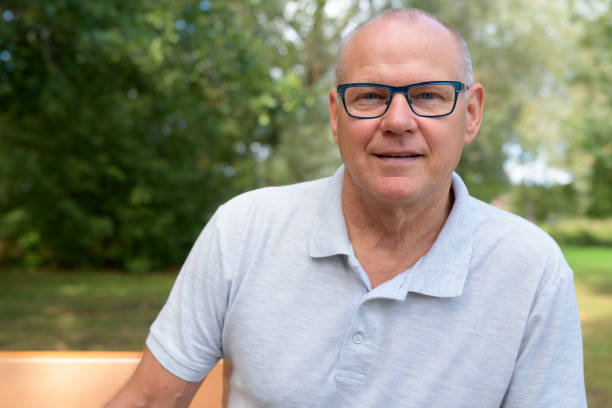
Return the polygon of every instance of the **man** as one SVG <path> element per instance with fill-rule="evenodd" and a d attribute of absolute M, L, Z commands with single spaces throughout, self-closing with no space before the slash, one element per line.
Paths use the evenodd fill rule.
<path fill-rule="evenodd" d="M 572 274 L 557 245 L 536 226 L 470 197 L 455 170 L 464 145 L 475 138 L 482 120 L 484 87 L 473 82 L 469 52 L 458 32 L 417 10 L 399 10 L 381 15 L 353 32 L 342 46 L 337 67 L 338 88 L 329 92 L 330 125 L 344 164 L 331 178 L 284 187 L 268 188 L 244 194 L 220 207 L 197 241 L 178 278 L 169 299 L 151 329 L 142 361 L 133 378 L 110 406 L 187 406 L 201 381 L 221 357 L 224 361 L 228 407 L 585 407 L 581 337 Z"/>

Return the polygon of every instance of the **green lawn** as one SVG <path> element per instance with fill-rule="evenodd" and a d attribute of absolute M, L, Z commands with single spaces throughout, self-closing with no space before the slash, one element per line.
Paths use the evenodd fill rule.
<path fill-rule="evenodd" d="M 567 259 L 575 274 L 576 287 L 582 323 L 584 347 L 585 371 L 589 404 L 590 408 L 611 407 L 612 401 L 612 248 L 597 247 L 593 248 L 568 247 L 563 249 Z"/>
<path fill-rule="evenodd" d="M 25 350 L 29 349 L 116 350 L 141 350 L 149 327 L 165 300 L 175 278 L 175 274 L 130 275 L 113 273 L 18 273 L 0 272 L 0 349 Z M 612 283 L 612 248 L 588 248 L 568 247 L 563 249 L 568 261 L 574 270 L 584 336 L 585 368 L 589 406 L 593 408 L 609 407 L 612 400 Z"/>
<path fill-rule="evenodd" d="M 175 278 L 175 274 L 131 275 L 112 273 L 11 273 L 5 272 L 0 274 L 0 349 L 25 350 L 53 349 L 62 350 L 138 350 L 142 348 L 149 326 L 164 303 Z"/>

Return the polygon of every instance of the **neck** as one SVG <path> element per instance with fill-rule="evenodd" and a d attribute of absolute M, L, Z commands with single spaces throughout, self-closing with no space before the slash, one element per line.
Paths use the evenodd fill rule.
<path fill-rule="evenodd" d="M 357 189 L 348 177 L 345 171 L 342 199 L 342 204 L 350 240 L 358 256 L 365 251 L 375 251 L 382 254 L 403 256 L 409 258 L 408 264 L 414 263 L 430 249 L 447 219 L 453 204 L 454 198 L 451 188 L 451 180 L 439 190 L 412 202 L 408 203 L 382 202 Z"/>

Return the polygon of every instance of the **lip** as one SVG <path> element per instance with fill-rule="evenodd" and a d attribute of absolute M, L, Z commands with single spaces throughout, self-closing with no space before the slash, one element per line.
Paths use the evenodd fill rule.
<path fill-rule="evenodd" d="M 378 162 L 387 166 L 403 166 L 410 165 L 420 160 L 424 155 L 411 151 L 386 151 L 384 152 L 373 153 L 372 155 Z"/>

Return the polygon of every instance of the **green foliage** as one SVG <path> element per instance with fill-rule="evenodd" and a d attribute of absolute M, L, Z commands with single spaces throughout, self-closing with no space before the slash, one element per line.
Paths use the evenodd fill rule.
<path fill-rule="evenodd" d="M 568 153 L 568 161 L 572 162 L 576 168 L 577 179 L 585 196 L 585 213 L 589 216 L 601 218 L 612 216 L 612 121 L 609 116 L 612 106 L 612 74 L 612 29 L 610 23 L 612 16 L 611 2 L 607 1 L 608 7 L 599 7 L 593 2 L 585 2 L 574 18 L 583 28 L 580 38 L 580 52 L 576 56 L 576 73 L 571 77 L 574 88 L 573 100 L 577 111 L 573 113 L 574 120 L 569 122 L 574 133 L 572 148 Z"/>
<path fill-rule="evenodd" d="M 554 222 L 547 223 L 542 225 L 543 229 L 547 231 L 560 245 L 589 246 L 599 246 L 612 248 L 612 218 L 608 219 L 570 219 Z"/>
<path fill-rule="evenodd" d="M 585 147 L 590 154 L 589 157 L 592 163 L 588 180 L 590 185 L 590 199 L 587 214 L 594 217 L 607 217 L 612 216 L 612 120 L 607 114 L 605 117 L 599 118 L 588 117 L 585 128 Z M 610 107 L 612 107 L 612 98 L 610 102 Z"/>
<path fill-rule="evenodd" d="M 4 2 L 1 12 L 9 10 L 14 18 L 0 20 L 0 52 L 5 51 L 0 62 L 0 97 L 5 108 L 0 112 L 0 231 L 4 259 L 27 266 L 52 265 L 74 266 L 94 265 L 143 270 L 180 262 L 207 218 L 222 200 L 259 184 L 252 176 L 262 150 L 277 142 L 273 122 L 261 120 L 273 113 L 279 85 L 269 76 L 269 62 L 280 58 L 277 45 L 286 43 L 280 34 L 258 24 L 258 14 L 277 14 L 276 5 L 256 9 L 240 2 L 140 1 L 125 2 L 93 2 L 61 1 L 42 5 L 37 1 Z"/>
<path fill-rule="evenodd" d="M 548 221 L 552 219 L 567 218 L 576 214 L 577 198 L 577 193 L 571 184 L 565 185 L 554 185 L 550 186 L 533 184 L 529 185 L 522 184 L 517 186 L 512 190 L 511 207 L 513 212 L 535 222 L 539 222 Z"/>

